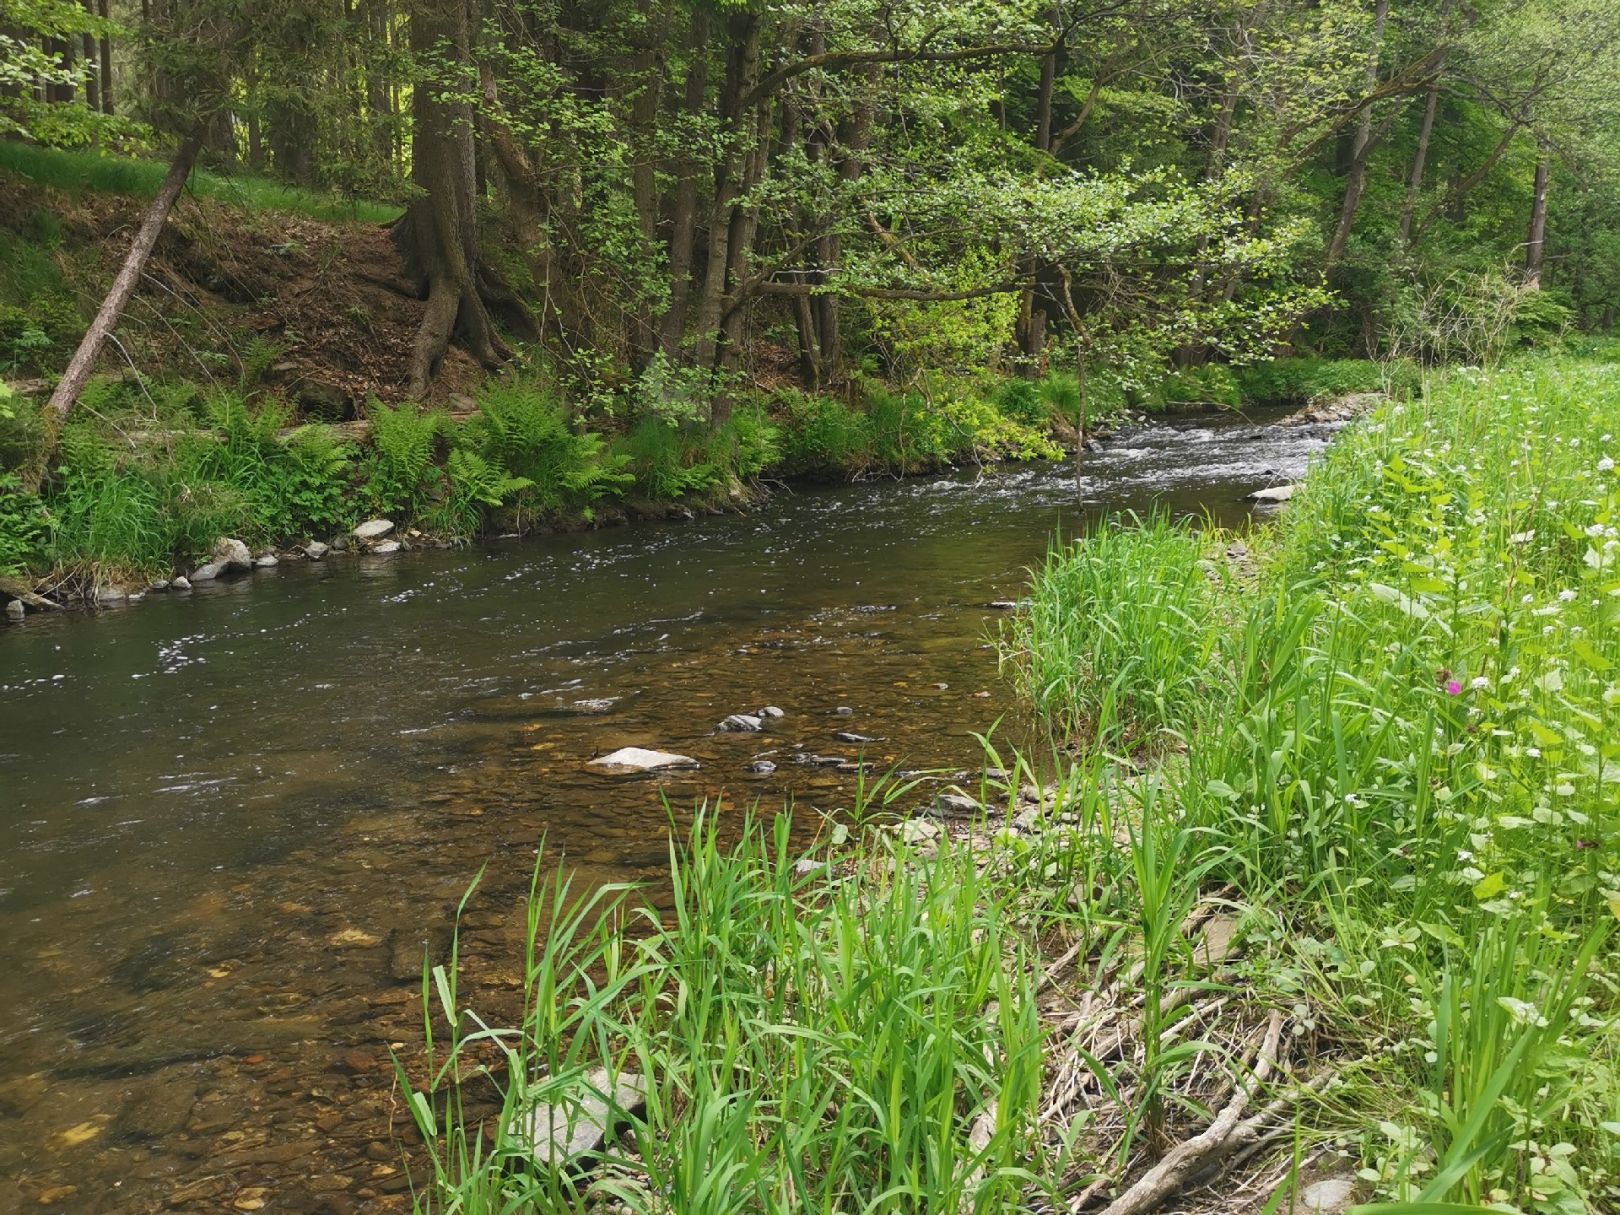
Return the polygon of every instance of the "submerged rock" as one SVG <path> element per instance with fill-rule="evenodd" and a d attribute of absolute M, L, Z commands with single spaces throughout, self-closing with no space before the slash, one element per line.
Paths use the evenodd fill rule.
<path fill-rule="evenodd" d="M 834 737 L 841 741 L 856 744 L 862 744 L 878 742 L 883 740 L 875 737 L 849 731 L 840 731 L 835 733 Z"/>
<path fill-rule="evenodd" d="M 26 610 L 21 600 L 14 599 L 7 602 L 4 609 L 7 617 L 13 621 L 21 621 L 25 618 Z"/>
<path fill-rule="evenodd" d="M 355 527 L 351 533 L 355 538 L 363 543 L 367 543 L 381 539 L 394 531 L 395 525 L 393 521 L 386 519 L 379 518 L 363 522 Z"/>
<path fill-rule="evenodd" d="M 770 760 L 758 759 L 747 765 L 747 771 L 752 774 L 759 775 L 768 775 L 774 773 L 777 769 L 777 765 Z"/>
<path fill-rule="evenodd" d="M 685 755 L 631 746 L 622 748 L 609 754 L 589 760 L 586 766 L 600 770 L 615 772 L 643 772 L 683 768 L 695 768 L 699 766 L 698 761 Z"/>
<path fill-rule="evenodd" d="M 721 732 L 753 733 L 763 731 L 763 722 L 761 717 L 747 714 L 732 714 L 719 723 L 717 730 Z"/>
<path fill-rule="evenodd" d="M 775 719 L 784 717 L 785 713 L 782 709 L 773 705 L 767 705 L 758 710 L 756 716 L 767 719 Z"/>
<path fill-rule="evenodd" d="M 400 541 L 388 540 L 371 546 L 368 551 L 373 555 L 390 555 L 401 551 L 402 547 Z"/>
<path fill-rule="evenodd" d="M 257 558 L 254 563 L 256 568 L 272 568 L 279 565 L 279 559 L 273 554 L 264 554 Z"/>
<path fill-rule="evenodd" d="M 614 1076 L 604 1068 L 596 1068 L 577 1079 L 570 1089 L 552 1101 L 540 1102 L 516 1116 L 519 1125 L 511 1129 L 531 1150 L 535 1164 L 546 1169 L 566 1168 L 598 1152 L 617 1130 L 639 1118 L 646 1106 L 646 1083 L 639 1073 L 627 1072 Z"/>

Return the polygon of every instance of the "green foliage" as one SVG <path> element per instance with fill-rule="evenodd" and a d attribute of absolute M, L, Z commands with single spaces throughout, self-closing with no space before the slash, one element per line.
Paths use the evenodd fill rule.
<path fill-rule="evenodd" d="M 451 450 L 446 463 L 447 491 L 443 500 L 429 509 L 423 521 L 433 531 L 454 542 L 468 541 L 481 532 L 485 517 L 490 511 L 503 507 L 515 496 L 533 487 L 533 482 L 523 477 L 512 477 L 473 450 L 459 447 Z"/>
<path fill-rule="evenodd" d="M 1053 548 L 1035 577 L 1029 607 L 1003 629 L 1002 652 L 1026 696 L 1065 732 L 1096 730 L 1102 722 L 1113 723 L 1140 742 L 1186 725 L 1209 685 L 1217 598 L 1203 540 L 1188 527 L 1156 515 L 1144 520 L 1133 517 L 1104 521 L 1091 535 L 1065 548 Z"/>
<path fill-rule="evenodd" d="M 1241 404 L 1242 394 L 1237 377 L 1231 368 L 1224 364 L 1210 363 L 1201 366 L 1174 369 L 1156 384 L 1150 397 L 1151 407 L 1166 408 L 1194 405 L 1212 405 L 1235 409 Z"/>
<path fill-rule="evenodd" d="M 717 458 L 710 437 L 697 428 L 668 422 L 656 417 L 647 417 L 635 423 L 617 443 L 614 459 L 616 466 L 628 469 L 637 494 L 651 501 L 676 501 L 689 496 L 705 494 L 721 486 L 728 470 L 724 458 Z"/>
<path fill-rule="evenodd" d="M 1271 903 L 1289 926 L 1274 977 L 1320 1010 L 1341 1055 L 1356 1051 L 1363 1077 L 1356 1101 L 1364 1179 L 1380 1198 L 1409 1203 L 1497 1204 L 1544 1215 L 1605 1210 L 1615 1181 L 1613 1144 L 1617 1083 L 1612 997 L 1620 976 L 1610 941 L 1620 890 L 1609 860 L 1620 832 L 1614 678 L 1620 651 L 1613 591 L 1620 554 L 1620 489 L 1612 447 L 1620 413 L 1620 368 L 1533 359 L 1503 371 L 1449 373 L 1420 401 L 1394 405 L 1345 432 L 1311 472 L 1272 535 L 1252 534 L 1260 573 L 1213 582 L 1195 562 L 1193 538 L 1130 559 L 1110 535 L 1087 540 L 1040 571 L 1029 615 L 1009 625 L 1005 643 L 1030 693 L 1087 748 L 1107 748 L 1140 709 L 1176 701 L 1122 694 L 1142 670 L 1169 670 L 1157 685 L 1193 693 L 1156 719 L 1172 726 L 1179 748 L 1140 802 L 1141 832 L 1196 834 L 1214 858 L 1207 877 L 1255 903 Z M 1193 586 L 1211 601 L 1184 614 L 1153 614 L 1115 635 L 1106 626 L 1163 597 L 1162 585 Z"/>
<path fill-rule="evenodd" d="M 489 386 L 480 397 L 480 413 L 469 425 L 474 431 L 461 439 L 474 447 L 493 465 L 526 483 L 515 490 L 527 510 L 540 513 L 556 511 L 566 506 L 586 506 L 602 497 L 620 495 L 633 478 L 626 470 L 628 458 L 612 452 L 600 433 L 574 431 L 556 397 L 534 384 L 518 383 Z"/>
<path fill-rule="evenodd" d="M 567 1170 L 507 1169 L 534 1149 L 521 1129 L 526 1111 L 580 1087 L 591 1069 L 639 1073 L 648 1079 L 642 1132 L 606 1148 L 620 1168 L 599 1188 L 639 1214 L 856 1209 L 882 1213 L 1011 1210 L 1047 1154 L 1035 1139 L 1044 1059 L 1033 972 L 1022 960 L 1011 910 L 983 879 L 967 849 L 901 863 L 877 841 L 844 881 L 814 859 L 813 876 L 803 877 L 787 816 L 763 826 L 750 817 L 722 843 L 716 815 L 705 813 L 671 845 L 672 893 L 666 914 L 621 888 L 581 895 L 566 875 L 533 880 L 529 905 L 522 1023 L 494 1031 L 459 991 L 454 965 L 423 974 L 423 1017 L 436 1030 L 415 1092 L 402 1065 L 398 1072 L 432 1165 L 432 1193 L 422 1195 L 425 1210 L 577 1210 L 583 1186 Z M 480 1039 L 500 1044 L 499 1110 L 476 1115 L 470 1100 L 491 1074 L 479 1061 Z M 881 805 L 869 790 L 853 813 Z"/>
<path fill-rule="evenodd" d="M 869 460 L 873 442 L 869 418 L 831 397 L 791 393 L 783 395 L 784 417 L 782 450 L 784 470 L 796 475 L 824 475 L 861 470 Z"/>
<path fill-rule="evenodd" d="M 0 574 L 19 574 L 46 564 L 49 520 L 43 504 L 37 496 L 23 492 L 18 476 L 10 473 L 0 473 Z"/>
<path fill-rule="evenodd" d="M 364 463 L 364 491 L 370 510 L 380 514 L 398 513 L 411 518 L 422 513 L 443 488 L 443 474 L 436 461 L 442 441 L 448 435 L 451 425 L 448 415 L 441 411 L 423 412 L 410 403 L 394 408 L 373 400 L 366 411 L 371 424 L 371 448 Z"/>
<path fill-rule="evenodd" d="M 148 198 L 155 195 L 169 168 L 164 161 L 111 156 L 95 149 L 67 150 L 0 140 L 0 171 L 74 195 L 88 191 Z M 329 223 L 383 224 L 399 218 L 399 207 L 355 198 L 345 198 L 260 177 L 228 176 L 199 169 L 193 172 L 187 188 L 193 195 L 249 210 L 294 214 Z"/>
<path fill-rule="evenodd" d="M 1414 395 L 1421 387 L 1421 372 L 1415 364 L 1402 360 L 1384 363 L 1369 360 L 1296 357 L 1257 363 L 1238 369 L 1235 373 L 1242 400 L 1260 404 L 1304 404 L 1313 400 L 1359 393 L 1388 392 L 1399 399 Z"/>

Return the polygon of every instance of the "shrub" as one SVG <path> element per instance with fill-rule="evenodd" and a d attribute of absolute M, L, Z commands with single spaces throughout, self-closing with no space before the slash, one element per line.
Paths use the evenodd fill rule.
<path fill-rule="evenodd" d="M 441 494 L 444 476 L 434 461 L 440 440 L 451 428 L 450 418 L 441 411 L 423 413 L 410 403 L 394 409 L 373 401 L 368 410 L 371 426 L 372 447 L 365 462 L 365 487 L 370 509 L 385 514 L 399 512 L 410 518 L 419 515 Z"/>
<path fill-rule="evenodd" d="M 1259 404 L 1304 404 L 1316 399 L 1368 392 L 1388 392 L 1394 396 L 1404 398 L 1415 394 L 1421 386 L 1421 373 L 1414 363 L 1404 360 L 1381 362 L 1359 359 L 1322 359 L 1301 357 L 1275 360 L 1238 369 L 1235 379 L 1243 400 Z"/>
<path fill-rule="evenodd" d="M 786 394 L 786 424 L 783 443 L 783 465 L 789 473 L 823 475 L 864 468 L 870 462 L 873 446 L 871 423 L 867 416 L 830 397 Z"/>
<path fill-rule="evenodd" d="M 620 494 L 633 478 L 626 470 L 627 457 L 610 453 L 605 439 L 599 433 L 573 431 L 561 405 L 551 393 L 533 384 L 521 383 L 488 387 L 480 400 L 480 415 L 468 424 L 471 429 L 462 442 L 477 449 L 486 460 L 526 484 L 510 492 L 532 511 L 553 512 L 566 505 L 586 505 L 603 497 Z"/>
<path fill-rule="evenodd" d="M 23 492 L 19 478 L 14 474 L 0 474 L 0 574 L 19 574 L 46 561 L 49 521 L 43 504 L 37 495 Z"/>
<path fill-rule="evenodd" d="M 715 463 L 704 432 L 653 417 L 646 417 L 637 422 L 623 438 L 617 456 L 630 473 L 638 493 L 651 500 L 675 500 L 712 490 L 723 481 L 726 465 Z"/>

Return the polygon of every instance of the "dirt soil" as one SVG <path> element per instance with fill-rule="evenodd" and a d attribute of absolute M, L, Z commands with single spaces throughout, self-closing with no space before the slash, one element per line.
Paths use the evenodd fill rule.
<path fill-rule="evenodd" d="M 257 385 L 282 392 L 307 415 L 337 422 L 357 416 L 369 396 L 391 403 L 403 399 L 409 354 L 424 307 L 385 226 L 359 222 L 341 224 L 184 197 L 171 216 L 118 333 L 125 353 L 110 345 L 104 358 L 108 372 L 128 367 L 159 377 L 170 369 L 188 378 L 236 386 L 247 366 Z M 86 192 L 77 196 L 0 175 L 0 226 L 22 225 L 41 210 L 49 211 L 61 229 L 58 260 L 87 317 L 109 285 L 141 216 L 144 200 Z M 482 380 L 482 373 L 472 358 L 452 347 L 433 386 L 431 402 L 458 404 Z"/>

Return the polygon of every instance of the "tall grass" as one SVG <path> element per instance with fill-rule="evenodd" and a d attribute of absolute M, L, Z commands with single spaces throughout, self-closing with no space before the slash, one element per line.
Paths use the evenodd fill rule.
<path fill-rule="evenodd" d="M 1620 367 L 1540 360 L 1497 372 L 1452 372 L 1420 400 L 1392 406 L 1342 437 L 1310 475 L 1277 529 L 1250 537 L 1263 559 L 1259 576 L 1213 582 L 1198 570 L 1195 538 L 1150 523 L 1131 532 L 1109 528 L 1054 556 L 1037 576 L 1030 612 L 1010 627 L 1004 647 L 1031 696 L 1087 750 L 1111 747 L 1118 735 L 1091 724 L 1116 709 L 1171 730 L 1179 743 L 1157 773 L 1164 792 L 1140 809 L 1166 832 L 1191 832 L 1215 880 L 1292 926 L 1274 975 L 1299 985 L 1340 1041 L 1359 1114 L 1363 1178 L 1387 1200 L 1509 1204 L 1498 1209 L 1578 1213 L 1612 1209 L 1617 1189 L 1616 960 L 1609 934 L 1619 908 L 1620 748 L 1613 726 L 1620 697 L 1620 486 L 1613 453 L 1620 444 Z M 1160 888 L 1151 869 L 1134 877 L 1143 893 Z"/>
<path fill-rule="evenodd" d="M 418 1128 L 433 1150 L 434 1186 L 418 1198 L 419 1211 L 571 1211 L 588 1183 L 637 1212 L 1008 1210 L 1029 1180 L 1043 1062 L 1031 967 L 1022 964 L 1002 901 L 983 887 L 972 855 L 950 851 L 896 867 L 875 854 L 846 874 L 820 866 L 798 867 L 789 818 L 743 823 L 737 839 L 725 843 L 716 816 L 703 815 L 671 854 L 671 903 L 662 913 L 620 888 L 578 897 L 565 875 L 537 885 L 530 900 L 522 1023 L 495 1030 L 460 1002 L 452 964 L 423 982 L 431 1051 L 412 1103 Z M 536 1165 L 521 1113 L 566 1091 L 596 1066 L 646 1077 L 647 1101 L 594 1176 Z M 501 1112 L 478 1125 L 466 1113 L 492 1084 L 485 1051 L 494 1044 L 502 1061 L 494 1091 Z"/>
<path fill-rule="evenodd" d="M 88 192 L 128 195 L 143 198 L 154 196 L 169 167 L 161 161 L 112 156 L 91 150 L 51 149 L 10 141 L 0 142 L 0 170 L 73 194 Z M 401 207 L 357 198 L 347 198 L 250 175 L 229 176 L 196 169 L 187 186 L 195 195 L 249 209 L 297 214 L 327 222 L 386 223 L 398 217 Z"/>

